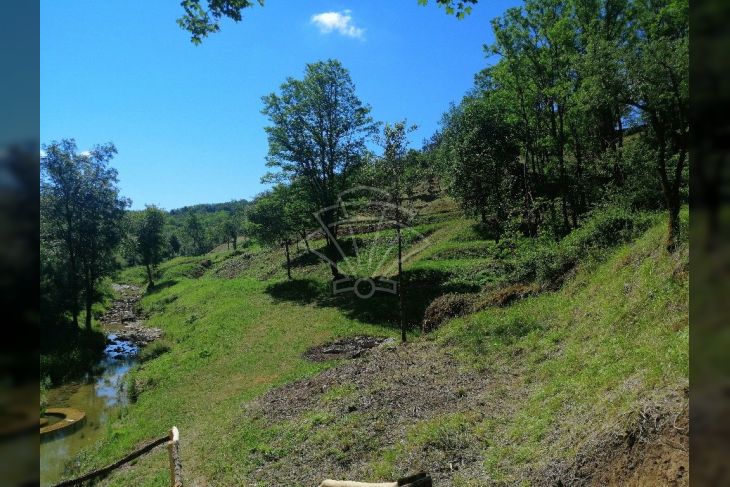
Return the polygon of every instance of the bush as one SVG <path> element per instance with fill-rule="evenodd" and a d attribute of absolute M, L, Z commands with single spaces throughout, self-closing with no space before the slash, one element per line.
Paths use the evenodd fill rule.
<path fill-rule="evenodd" d="M 131 403 L 135 403 L 144 392 L 152 389 L 157 386 L 157 381 L 151 378 L 141 377 L 139 368 L 135 368 L 129 372 L 127 376 L 126 383 L 127 388 L 126 390 L 128 399 Z"/>
<path fill-rule="evenodd" d="M 543 237 L 520 243 L 514 252 L 514 256 L 509 263 L 510 281 L 515 282 L 525 282 L 536 281 L 544 285 L 559 285 L 568 273 L 583 259 L 590 255 L 596 255 L 598 251 L 633 240 L 640 235 L 656 222 L 656 214 L 630 211 L 621 207 L 608 207 L 592 211 L 580 226 L 558 242 Z"/>
<path fill-rule="evenodd" d="M 475 300 L 475 295 L 448 293 L 433 300 L 426 309 L 422 326 L 422 330 L 427 333 L 435 330 L 445 322 L 450 319 L 468 314 L 472 310 L 472 306 Z"/>
<path fill-rule="evenodd" d="M 56 326 L 46 326 L 41 332 L 40 377 L 47 377 L 54 383 L 60 383 L 79 378 L 93 370 L 103 356 L 103 352 L 106 345 L 106 336 L 101 332 L 94 330 L 90 332 L 67 325 L 60 324 Z"/>

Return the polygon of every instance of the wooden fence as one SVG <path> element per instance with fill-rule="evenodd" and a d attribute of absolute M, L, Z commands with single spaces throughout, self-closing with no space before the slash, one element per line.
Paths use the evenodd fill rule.
<path fill-rule="evenodd" d="M 61 482 L 52 487 L 64 487 L 77 486 L 89 480 L 102 478 L 117 469 L 163 444 L 167 443 L 169 453 L 170 487 L 183 487 L 182 466 L 179 448 L 179 431 L 174 425 L 168 435 L 157 439 L 143 446 L 111 465 L 95 470 L 77 478 Z M 411 476 L 402 478 L 394 482 L 378 483 L 376 484 L 348 481 L 324 480 L 319 487 L 432 487 L 432 481 L 430 475 L 422 472 Z"/>
<path fill-rule="evenodd" d="M 115 463 L 93 471 L 79 477 L 61 482 L 52 487 L 67 487 L 80 485 L 84 482 L 94 479 L 103 478 L 113 471 L 137 458 L 149 452 L 158 446 L 167 443 L 169 451 L 170 475 L 170 483 L 171 487 L 183 487 L 182 474 L 182 466 L 179 451 L 179 432 L 177 427 L 173 426 L 169 435 L 159 438 L 134 451 Z"/>

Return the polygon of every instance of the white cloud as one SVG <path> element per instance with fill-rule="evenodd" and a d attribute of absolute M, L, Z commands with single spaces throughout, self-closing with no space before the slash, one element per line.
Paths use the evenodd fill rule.
<path fill-rule="evenodd" d="M 83 156 L 87 157 L 91 155 L 91 152 L 87 150 L 85 151 L 80 152 L 80 155 Z"/>
<path fill-rule="evenodd" d="M 342 35 L 353 38 L 364 39 L 365 30 L 354 25 L 350 10 L 345 10 L 341 12 L 324 12 L 311 16 L 311 22 L 317 26 L 322 34 L 327 34 L 336 31 Z"/>

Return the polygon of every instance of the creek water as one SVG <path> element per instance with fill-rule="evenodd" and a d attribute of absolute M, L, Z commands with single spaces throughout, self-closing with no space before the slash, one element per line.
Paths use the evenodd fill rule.
<path fill-rule="evenodd" d="M 107 433 L 110 425 L 118 416 L 121 410 L 128 402 L 125 385 L 125 375 L 136 362 L 137 348 L 134 344 L 118 339 L 112 332 L 108 336 L 109 341 L 96 373 L 88 375 L 84 380 L 49 389 L 47 396 L 49 407 L 69 407 L 79 409 L 86 413 L 86 419 L 81 427 L 67 433 L 62 430 L 52 437 L 42 439 L 40 447 L 40 474 L 41 486 L 49 486 L 59 482 L 68 464 L 79 451 L 100 439 Z"/>

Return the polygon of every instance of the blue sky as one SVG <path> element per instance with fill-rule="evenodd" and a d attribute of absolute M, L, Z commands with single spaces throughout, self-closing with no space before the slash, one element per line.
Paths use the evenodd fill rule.
<path fill-rule="evenodd" d="M 259 180 L 266 171 L 266 118 L 260 114 L 262 96 L 276 90 L 287 76 L 301 77 L 306 63 L 329 58 L 339 59 L 350 72 L 360 98 L 372 106 L 375 119 L 390 122 L 404 118 L 420 126 L 412 136 L 414 148 L 436 130 L 442 113 L 472 86 L 473 75 L 488 64 L 481 46 L 493 42 L 490 20 L 518 2 L 514 0 L 485 0 L 476 6 L 471 16 L 459 22 L 432 4 L 423 8 L 414 0 L 351 2 L 315 0 L 272 0 L 262 8 L 247 9 L 241 23 L 223 21 L 222 30 L 195 47 L 175 22 L 182 12 L 178 0 L 41 0 L 41 143 L 74 137 L 81 150 L 112 140 L 120 151 L 112 163 L 118 170 L 123 194 L 132 199 L 135 210 L 152 203 L 170 209 L 187 205 L 250 198 L 265 188 Z"/>

